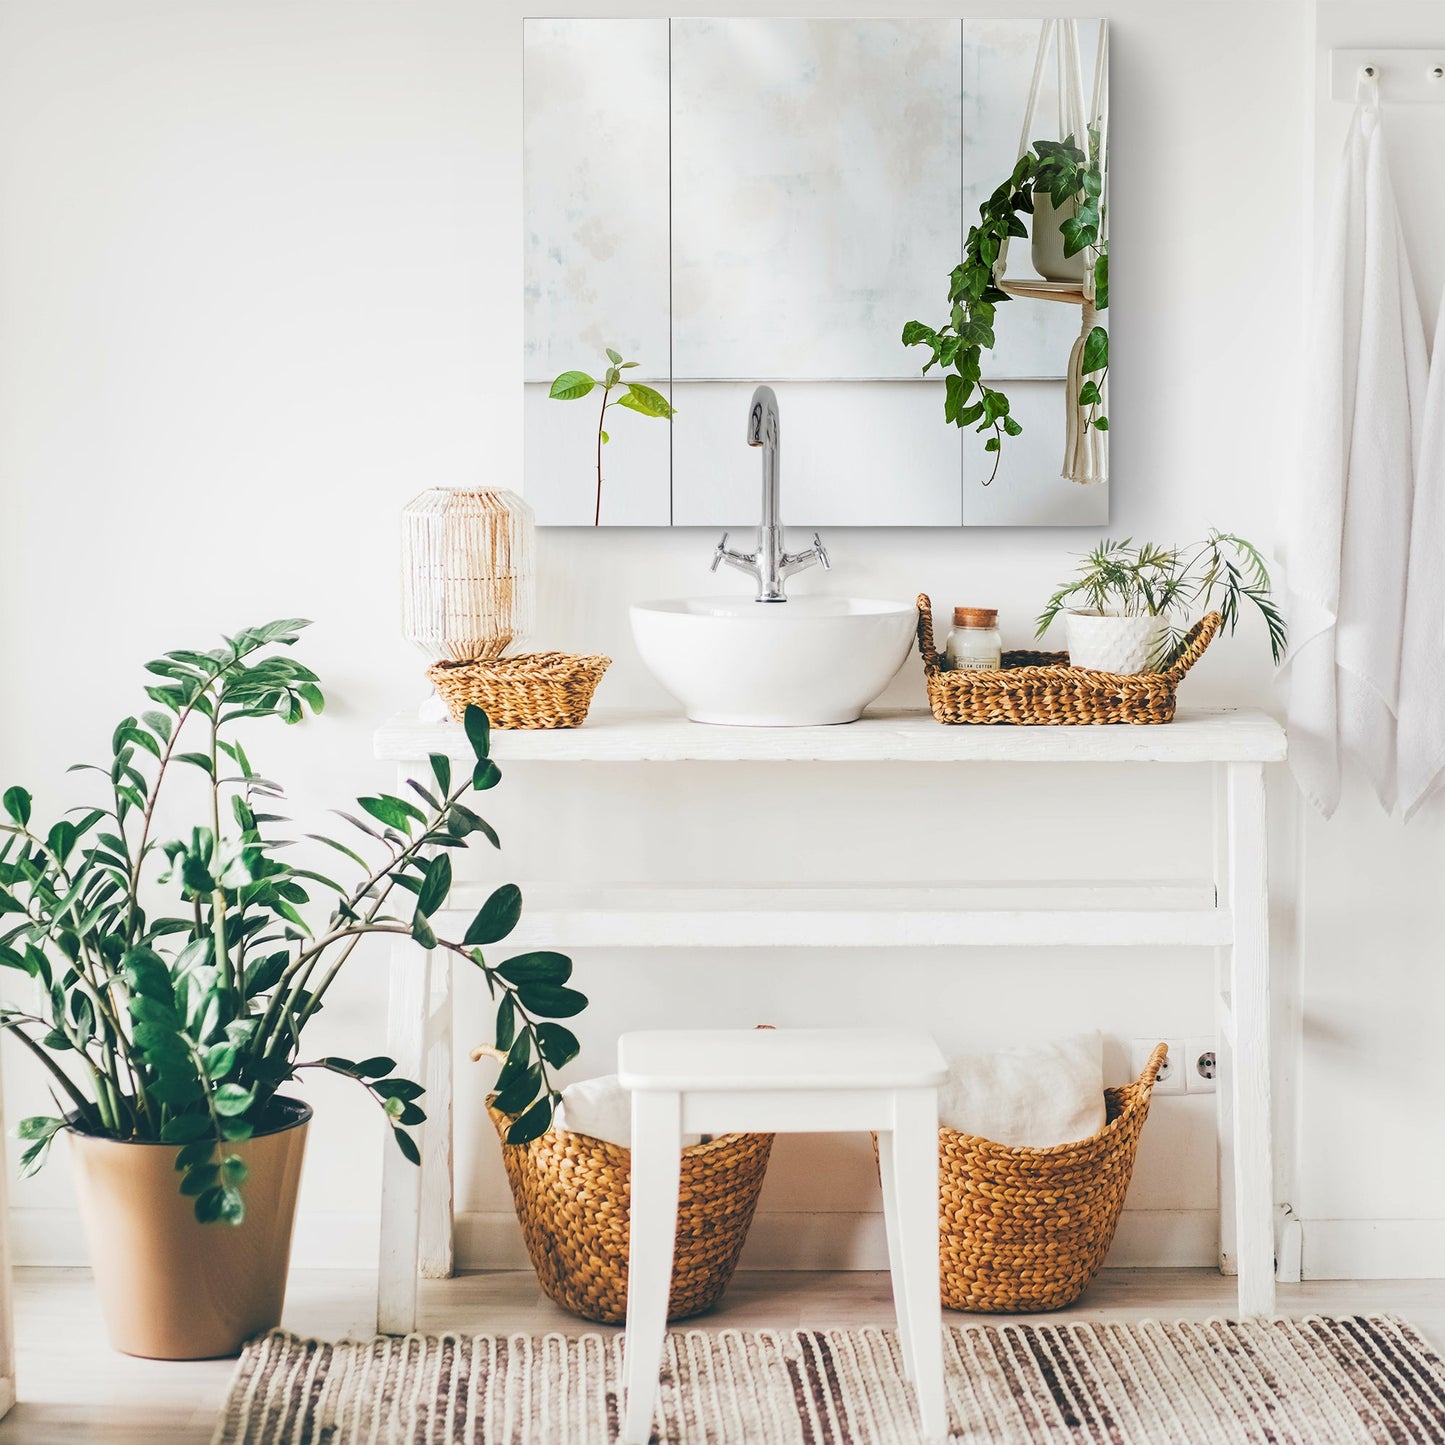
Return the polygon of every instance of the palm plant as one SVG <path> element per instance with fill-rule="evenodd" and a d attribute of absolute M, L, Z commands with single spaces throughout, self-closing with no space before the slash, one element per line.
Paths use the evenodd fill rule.
<path fill-rule="evenodd" d="M 1260 551 L 1245 538 L 1211 529 L 1202 542 L 1182 547 L 1162 547 L 1155 544 L 1105 540 L 1084 556 L 1074 578 L 1055 591 L 1037 620 L 1036 635 L 1041 636 L 1062 611 L 1086 609 L 1128 617 L 1157 616 L 1167 620 L 1156 665 L 1167 667 L 1181 651 L 1188 623 L 1199 613 L 1216 608 L 1231 635 L 1236 629 L 1243 603 L 1251 604 L 1265 621 L 1274 662 L 1283 661 L 1287 646 L 1287 625 L 1272 597 L 1268 567 Z"/>
<path fill-rule="evenodd" d="M 490 965 L 482 951 L 513 931 L 523 902 L 514 884 L 495 889 L 459 940 L 439 937 L 431 921 L 449 895 L 452 853 L 478 835 L 500 847 L 496 832 L 463 799 L 499 783 L 484 712 L 469 707 L 464 723 L 475 764 L 455 782 L 446 756 L 432 756 L 429 785 L 412 782 L 415 799 L 384 794 L 357 799 L 359 812 L 339 814 L 357 835 L 348 843 L 324 834 L 306 835 L 342 858 L 350 882 L 283 861 L 279 786 L 255 771 L 238 729 L 264 718 L 296 723 L 325 705 L 315 673 L 284 653 L 307 624 L 293 618 L 246 630 L 209 652 L 177 650 L 147 664 L 155 709 L 124 718 L 114 730 L 108 765 L 79 765 L 104 777 L 104 800 L 42 830 L 27 790 L 13 786 L 0 797 L 0 964 L 29 977 L 34 997 L 26 1006 L 0 1007 L 0 1024 L 46 1071 L 57 1113 L 21 1121 L 24 1172 L 39 1168 L 56 1134 L 67 1127 L 116 1139 L 175 1144 L 181 1193 L 194 1197 L 197 1219 L 241 1223 L 245 1162 L 228 1147 L 267 1127 L 279 1087 L 308 1070 L 325 1070 L 357 1080 L 384 1110 L 399 1149 L 415 1164 L 419 1153 L 408 1129 L 424 1120 L 419 1083 L 395 1075 L 391 1058 L 301 1057 L 302 1034 L 363 937 L 400 934 L 455 954 L 482 971 L 497 1003 L 498 1045 L 509 1052 L 503 1086 L 519 1142 L 546 1131 L 556 1096 L 549 1071 L 576 1056 L 578 1040 L 555 1020 L 577 1014 L 588 1000 L 567 985 L 572 963 L 557 952 L 533 952 Z M 177 769 L 192 769 L 205 779 L 205 818 L 180 839 L 157 841 L 158 802 Z"/>

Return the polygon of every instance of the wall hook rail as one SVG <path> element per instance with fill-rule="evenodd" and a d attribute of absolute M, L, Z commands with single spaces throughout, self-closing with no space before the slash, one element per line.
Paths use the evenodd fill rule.
<path fill-rule="evenodd" d="M 1360 80 L 1373 79 L 1378 84 L 1381 102 L 1392 104 L 1410 104 L 1445 103 L 1445 48 L 1408 48 L 1404 49 L 1336 50 L 1331 52 L 1331 98 L 1336 101 L 1354 103 Z"/>

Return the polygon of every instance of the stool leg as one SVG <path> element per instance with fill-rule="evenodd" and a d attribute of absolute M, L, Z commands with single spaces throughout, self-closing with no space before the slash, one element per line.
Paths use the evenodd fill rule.
<path fill-rule="evenodd" d="M 671 1284 L 680 1178 L 681 1100 L 676 1093 L 638 1092 L 632 1093 L 632 1139 L 628 1286 L 624 1364 L 625 1410 L 623 1445 L 648 1445 L 658 1390 L 660 1364 Z"/>
<path fill-rule="evenodd" d="M 910 1331 L 911 1322 L 907 1298 L 907 1284 L 900 1247 L 900 1223 L 898 1209 L 894 1139 L 891 1130 L 882 1130 L 877 1133 L 880 1180 L 882 1192 L 891 1284 L 895 1306 L 897 1333 L 905 1371 L 909 1378 L 914 1378 L 915 1369 Z"/>
<path fill-rule="evenodd" d="M 931 1442 L 947 1439 L 947 1410 L 943 1376 L 942 1330 L 939 1273 L 939 1186 L 937 1105 L 935 1090 L 902 1090 L 895 1096 L 894 1175 L 899 1225 L 898 1233 L 915 1385 L 924 1437 Z"/>

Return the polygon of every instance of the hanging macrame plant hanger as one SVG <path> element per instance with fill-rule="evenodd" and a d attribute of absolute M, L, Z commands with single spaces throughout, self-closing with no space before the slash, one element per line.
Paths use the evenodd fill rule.
<path fill-rule="evenodd" d="M 1101 171 L 1099 242 L 1102 246 L 1107 237 L 1107 22 L 1100 20 L 1091 107 L 1085 113 L 1077 20 L 1067 19 L 1043 20 L 1017 158 L 1022 159 L 1031 148 L 1045 65 L 1052 47 L 1058 74 L 1059 140 L 1072 136 L 1076 145 L 1087 152 L 1091 119 L 1097 129 Z M 1066 444 L 1061 476 L 1078 484 L 1107 481 L 1108 436 L 1090 424 L 1096 409 L 1078 404 L 1085 377 L 1082 366 L 1085 341 L 1097 323 L 1094 266 L 1086 263 L 1081 281 L 1051 281 L 1031 276 L 1016 280 L 1005 277 L 1009 241 L 1004 237 L 993 270 L 995 285 L 1010 296 L 1076 305 L 1081 307 L 1081 332 L 1072 347 L 1065 382 Z M 1097 405 L 1097 414 L 1105 414 L 1108 387 L 1106 382 L 1099 389 L 1106 400 Z"/>

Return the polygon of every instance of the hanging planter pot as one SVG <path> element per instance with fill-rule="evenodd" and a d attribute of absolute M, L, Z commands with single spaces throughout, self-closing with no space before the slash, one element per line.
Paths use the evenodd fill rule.
<path fill-rule="evenodd" d="M 1047 281 L 1069 283 L 1082 288 L 1090 262 L 1087 250 L 1083 250 L 1067 257 L 1061 228 L 1064 222 L 1078 216 L 1079 204 L 1076 197 L 1066 202 L 1062 208 L 1056 207 L 1050 195 L 1039 187 L 1033 191 L 1033 212 L 1031 232 L 1031 258 L 1034 269 Z"/>
<path fill-rule="evenodd" d="M 1120 616 L 1091 611 L 1069 611 L 1064 614 L 1070 666 L 1130 676 L 1155 669 L 1167 622 L 1160 616 Z"/>
<path fill-rule="evenodd" d="M 153 1359 L 201 1359 L 236 1355 L 246 1338 L 279 1325 L 284 1301 L 302 1159 L 312 1110 L 301 1102 L 278 1097 L 273 1103 L 274 1128 L 226 1147 L 246 1165 L 246 1215 L 240 1226 L 202 1224 L 195 1219 L 194 1200 L 179 1193 L 176 1144 L 124 1141 L 68 1129 L 80 1208 L 102 1310 L 112 1347 L 123 1353 Z"/>

